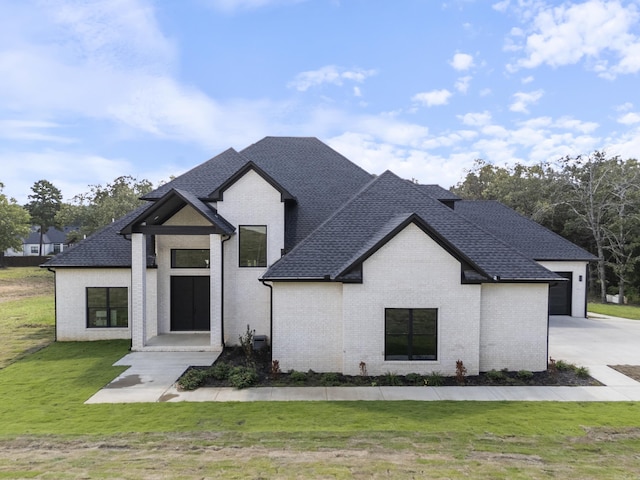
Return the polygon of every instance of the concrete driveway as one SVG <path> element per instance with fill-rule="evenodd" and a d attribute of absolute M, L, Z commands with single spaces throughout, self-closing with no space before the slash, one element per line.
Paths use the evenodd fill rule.
<path fill-rule="evenodd" d="M 554 316 L 550 317 L 549 350 L 550 356 L 555 359 L 560 359 L 582 366 L 613 365 L 640 365 L 640 320 L 630 320 L 595 314 L 590 314 L 588 319 Z"/>

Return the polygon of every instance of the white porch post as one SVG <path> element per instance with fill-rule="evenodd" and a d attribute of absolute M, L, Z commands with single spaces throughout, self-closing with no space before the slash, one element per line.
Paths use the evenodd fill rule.
<path fill-rule="evenodd" d="M 222 324 L 223 320 L 222 315 L 222 295 L 223 281 L 222 274 L 223 270 L 222 263 L 222 236 L 218 234 L 210 234 L 210 241 L 210 316 L 210 344 L 213 348 L 222 350 L 223 341 L 222 334 Z"/>
<path fill-rule="evenodd" d="M 134 233 L 131 240 L 132 256 L 131 279 L 131 317 L 130 321 L 132 340 L 132 350 L 140 350 L 144 347 L 146 340 L 146 271 L 147 264 L 146 251 L 146 239 L 144 234 L 138 233 Z"/>

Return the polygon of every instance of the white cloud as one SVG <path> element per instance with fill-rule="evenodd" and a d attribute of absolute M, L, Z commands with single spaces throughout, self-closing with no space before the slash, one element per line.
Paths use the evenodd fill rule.
<path fill-rule="evenodd" d="M 455 70 L 460 71 L 464 71 L 469 69 L 474 66 L 474 60 L 472 55 L 468 54 L 460 53 L 456 53 L 452 59 L 449 63 Z"/>
<path fill-rule="evenodd" d="M 62 144 L 69 144 L 77 142 L 77 139 L 61 135 L 57 135 L 49 132 L 63 126 L 53 122 L 38 120 L 23 120 L 9 119 L 0 121 L 0 137 L 7 140 L 32 141 L 38 141 Z"/>
<path fill-rule="evenodd" d="M 498 2 L 497 2 L 492 5 L 492 8 L 497 11 L 505 13 L 504 12 L 508 9 L 510 2 L 510 0 L 502 0 Z"/>
<path fill-rule="evenodd" d="M 462 93 L 467 93 L 468 90 L 472 79 L 472 77 L 470 76 L 459 77 L 458 79 L 455 83 L 455 89 Z"/>
<path fill-rule="evenodd" d="M 346 70 L 335 65 L 328 65 L 316 70 L 302 72 L 296 75 L 295 79 L 289 82 L 287 86 L 303 92 L 312 87 L 319 86 L 325 84 L 342 85 L 345 80 L 361 83 L 367 78 L 376 74 L 376 70 L 366 70 L 362 69 Z"/>
<path fill-rule="evenodd" d="M 508 69 L 513 71 L 519 68 L 535 68 L 544 64 L 554 67 L 575 64 L 586 59 L 592 60 L 589 66 L 605 78 L 615 78 L 616 75 L 634 73 L 640 71 L 640 38 L 632 32 L 639 18 L 637 5 L 631 3 L 625 6 L 619 1 L 589 0 L 581 3 L 565 3 L 557 7 L 547 6 L 534 13 L 531 29 L 524 46 L 525 57 L 518 59 L 515 64 L 509 65 Z"/>
<path fill-rule="evenodd" d="M 231 12 L 257 9 L 272 6 L 283 6 L 301 3 L 308 0 L 204 0 L 205 3 L 218 10 L 225 12 Z"/>
<path fill-rule="evenodd" d="M 537 102 L 543 96 L 544 92 L 541 90 L 537 90 L 532 92 L 518 92 L 513 95 L 515 101 L 509 106 L 509 110 L 514 112 L 525 113 L 529 113 L 528 106 Z"/>
<path fill-rule="evenodd" d="M 528 84 L 534 81 L 534 77 L 532 76 L 529 76 L 522 78 L 521 81 L 522 84 Z"/>
<path fill-rule="evenodd" d="M 633 109 L 633 103 L 629 102 L 625 102 L 624 104 L 619 105 L 615 107 L 615 110 L 621 112 L 625 112 L 630 110 Z"/>
<path fill-rule="evenodd" d="M 629 125 L 640 123 L 640 114 L 635 112 L 629 112 L 617 119 L 617 123 L 618 122 L 622 124 Z"/>
<path fill-rule="evenodd" d="M 473 126 L 483 126 L 488 125 L 491 121 L 492 117 L 489 111 L 482 112 L 472 112 L 462 115 L 458 115 L 458 117 L 464 125 Z"/>
<path fill-rule="evenodd" d="M 452 94 L 451 92 L 445 89 L 435 90 L 427 92 L 418 93 L 412 97 L 413 101 L 421 104 L 428 107 L 443 105 L 447 104 Z"/>

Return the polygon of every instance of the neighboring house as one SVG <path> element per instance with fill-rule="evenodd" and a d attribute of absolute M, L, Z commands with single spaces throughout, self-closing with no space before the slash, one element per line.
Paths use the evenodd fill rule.
<path fill-rule="evenodd" d="M 43 236 L 42 255 L 55 255 L 62 252 L 68 245 L 66 241 L 67 235 L 72 227 L 66 227 L 61 230 L 54 227 L 50 227 Z M 13 249 L 9 249 L 5 251 L 5 256 L 36 256 L 40 255 L 40 235 L 38 226 L 32 226 L 30 235 L 23 240 L 23 246 L 22 251 L 17 251 Z"/>
<path fill-rule="evenodd" d="M 359 373 L 363 361 L 369 374 L 427 372 L 455 373 L 457 359 L 463 361 L 469 374 L 495 369 L 546 370 L 549 300 L 551 292 L 552 312 L 585 317 L 586 268 L 594 256 L 498 203 L 464 201 L 436 185 L 416 185 L 388 171 L 378 176 L 369 174 L 315 138 L 268 137 L 239 152 L 229 149 L 143 197 L 149 202 L 43 265 L 56 271 L 56 331 L 58 340 L 93 340 L 130 337 L 134 351 L 219 350 L 226 344 L 235 344 L 248 327 L 267 337 L 282 370 Z"/>

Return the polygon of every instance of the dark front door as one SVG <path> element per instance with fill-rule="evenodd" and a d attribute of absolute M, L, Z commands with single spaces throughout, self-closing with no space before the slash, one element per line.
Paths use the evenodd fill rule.
<path fill-rule="evenodd" d="M 171 307 L 171 331 L 206 331 L 210 330 L 210 277 L 206 276 L 171 276 L 171 291 L 170 295 Z"/>
<path fill-rule="evenodd" d="M 572 288 L 572 272 L 554 272 L 557 274 L 569 280 L 550 285 L 549 296 L 549 315 L 571 315 L 572 294 L 571 296 Z"/>

